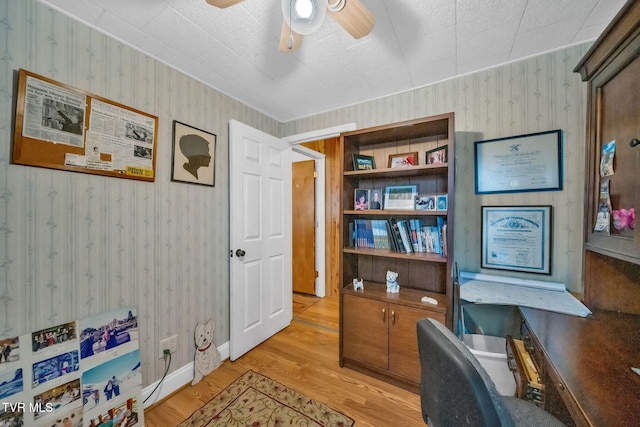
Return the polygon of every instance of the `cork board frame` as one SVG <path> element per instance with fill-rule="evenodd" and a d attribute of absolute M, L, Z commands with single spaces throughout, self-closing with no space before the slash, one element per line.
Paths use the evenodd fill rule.
<path fill-rule="evenodd" d="M 15 164 L 48 168 L 114 177 L 154 182 L 156 173 L 155 169 L 158 127 L 158 117 L 89 93 L 20 68 L 18 75 L 18 86 L 11 163 Z"/>

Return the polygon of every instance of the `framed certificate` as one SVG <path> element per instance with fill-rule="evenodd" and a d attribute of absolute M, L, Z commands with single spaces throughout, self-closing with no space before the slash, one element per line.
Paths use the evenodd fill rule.
<path fill-rule="evenodd" d="M 481 141 L 476 141 L 474 145 L 475 173 L 475 193 L 479 194 L 562 190 L 563 179 L 562 172 L 562 134 L 561 130 L 550 131 L 504 138 Z"/>
<path fill-rule="evenodd" d="M 545 274 L 550 274 L 551 230 L 551 206 L 482 206 L 481 268 L 487 268 Z"/>

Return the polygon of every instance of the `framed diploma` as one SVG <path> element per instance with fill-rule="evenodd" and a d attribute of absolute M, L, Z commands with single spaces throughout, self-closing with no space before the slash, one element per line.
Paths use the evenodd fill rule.
<path fill-rule="evenodd" d="M 562 190 L 563 179 L 562 172 L 562 130 L 544 132 L 482 141 L 476 141 L 474 147 L 475 171 L 475 193 L 479 194 Z"/>
<path fill-rule="evenodd" d="M 551 230 L 551 206 L 482 206 L 481 268 L 487 268 L 545 274 L 550 274 Z"/>

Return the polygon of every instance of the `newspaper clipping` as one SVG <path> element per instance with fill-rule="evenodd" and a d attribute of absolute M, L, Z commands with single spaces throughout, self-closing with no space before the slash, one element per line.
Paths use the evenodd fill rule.
<path fill-rule="evenodd" d="M 86 96 L 29 76 L 26 81 L 25 103 L 23 127 L 23 136 L 46 141 L 78 147 L 82 147 L 84 142 L 84 129 Z"/>
<path fill-rule="evenodd" d="M 87 168 L 102 170 L 125 170 L 127 174 L 146 177 L 153 176 L 153 163 L 154 119 L 136 112 L 97 100 L 91 99 L 91 113 L 85 151 Z M 107 162 L 101 160 L 101 153 L 110 155 L 111 161 Z"/>

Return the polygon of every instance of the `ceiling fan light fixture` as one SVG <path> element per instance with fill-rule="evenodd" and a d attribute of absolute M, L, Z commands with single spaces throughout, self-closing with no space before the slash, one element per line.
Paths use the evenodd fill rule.
<path fill-rule="evenodd" d="M 303 19 L 309 19 L 312 15 L 314 11 L 315 5 L 311 0 L 297 0 L 293 3 L 295 3 L 295 11 L 297 16 Z"/>
<path fill-rule="evenodd" d="M 326 15 L 327 0 L 281 0 L 282 11 L 285 21 L 290 28 L 295 32 L 302 35 L 310 34 L 318 30 L 322 24 Z"/>

